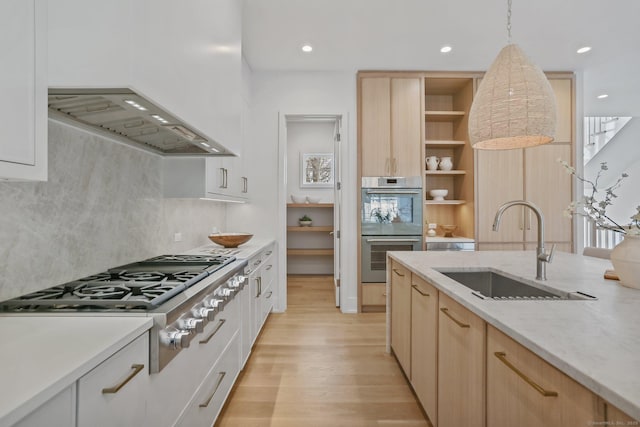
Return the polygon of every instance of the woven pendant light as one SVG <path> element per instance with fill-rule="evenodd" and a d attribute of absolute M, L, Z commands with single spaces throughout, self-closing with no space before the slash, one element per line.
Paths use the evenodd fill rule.
<path fill-rule="evenodd" d="M 501 51 L 483 78 L 473 101 L 469 115 L 469 134 L 471 145 L 476 149 L 499 150 L 531 147 L 552 142 L 554 140 L 556 125 L 556 101 L 552 88 L 541 69 L 531 62 L 517 45 L 509 43 Z M 508 27 L 510 41 L 510 28 L 511 0 L 508 0 Z"/>

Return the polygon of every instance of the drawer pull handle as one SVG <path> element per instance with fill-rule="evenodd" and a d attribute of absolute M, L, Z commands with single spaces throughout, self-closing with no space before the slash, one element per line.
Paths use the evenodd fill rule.
<path fill-rule="evenodd" d="M 268 271 L 272 269 L 271 268 L 274 266 L 271 264 L 266 267 L 264 268 Z"/>
<path fill-rule="evenodd" d="M 536 383 L 525 374 L 518 369 L 506 359 L 506 352 L 495 352 L 494 355 L 503 363 L 514 372 L 527 383 L 531 386 L 543 396 L 546 397 L 554 397 L 558 396 L 558 392 L 546 390 L 544 388 Z"/>
<path fill-rule="evenodd" d="M 220 319 L 218 324 L 217 324 L 215 328 L 209 336 L 204 339 L 199 341 L 200 344 L 207 344 L 220 329 L 224 324 L 226 321 L 226 319 Z"/>
<path fill-rule="evenodd" d="M 405 275 L 400 273 L 397 269 L 396 270 L 394 267 L 393 272 L 396 274 L 401 277 L 404 277 Z"/>
<path fill-rule="evenodd" d="M 416 285 L 412 285 L 412 289 L 413 288 L 423 296 L 428 297 L 431 295 L 427 293 L 425 293 Z"/>
<path fill-rule="evenodd" d="M 132 372 L 119 384 L 113 387 L 105 388 L 102 389 L 102 394 L 115 394 L 121 389 L 139 373 L 144 368 L 144 364 L 133 364 L 131 366 Z"/>
<path fill-rule="evenodd" d="M 441 311 L 448 317 L 456 323 L 459 327 L 464 328 L 470 328 L 470 325 L 461 322 L 455 318 L 449 313 L 448 308 L 440 308 Z"/>
<path fill-rule="evenodd" d="M 218 375 L 213 391 L 209 397 L 203 403 L 199 404 L 199 407 L 208 407 L 208 406 L 213 398 L 224 378 L 226 374 L 226 372 L 219 372 Z"/>
<path fill-rule="evenodd" d="M 272 295 L 272 291 L 270 291 L 266 297 L 265 298 L 265 299 L 269 299 Z"/>
<path fill-rule="evenodd" d="M 387 295 L 386 291 L 385 293 L 384 291 L 382 294 L 383 297 L 386 297 Z"/>

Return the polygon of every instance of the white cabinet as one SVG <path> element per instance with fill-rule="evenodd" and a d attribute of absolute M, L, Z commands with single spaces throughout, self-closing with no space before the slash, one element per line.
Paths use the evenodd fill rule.
<path fill-rule="evenodd" d="M 164 165 L 164 196 L 170 198 L 205 198 L 223 201 L 238 202 L 247 202 L 246 191 L 249 182 L 237 173 L 237 167 L 240 163 L 239 158 L 229 157 L 168 157 L 163 159 Z"/>
<path fill-rule="evenodd" d="M 193 397 L 179 418 L 175 425 L 189 427 L 210 427 L 217 417 L 227 397 L 230 392 L 240 370 L 240 346 L 239 333 L 236 333 L 232 338 L 224 350 L 220 357 L 215 363 L 198 388 Z"/>
<path fill-rule="evenodd" d="M 3 0 L 0 5 L 0 44 L 0 115 L 2 122 L 0 129 L 0 179 L 46 181 L 47 177 L 47 83 L 46 77 L 47 31 L 46 10 L 47 2 L 43 0 Z"/>
<path fill-rule="evenodd" d="M 49 0 L 49 86 L 57 88 L 82 88 L 129 87 L 153 101 L 195 129 L 233 152 L 238 152 L 240 147 L 241 87 L 241 2 L 233 0 L 175 2 L 168 0 L 141 0 L 133 2 L 126 0 Z"/>
<path fill-rule="evenodd" d="M 72 384 L 53 397 L 15 424 L 12 427 L 26 427 L 75 426 L 76 406 L 76 385 Z"/>
<path fill-rule="evenodd" d="M 269 246 L 248 260 L 248 266 L 245 272 L 248 277 L 251 293 L 252 327 L 250 345 L 253 345 L 273 306 L 276 272 L 276 260 L 273 244 Z"/>
<path fill-rule="evenodd" d="M 78 380 L 77 417 L 77 426 L 82 427 L 143 425 L 146 417 L 146 399 L 148 394 L 149 380 L 148 367 L 149 351 L 149 334 L 145 333 L 119 351 Z"/>

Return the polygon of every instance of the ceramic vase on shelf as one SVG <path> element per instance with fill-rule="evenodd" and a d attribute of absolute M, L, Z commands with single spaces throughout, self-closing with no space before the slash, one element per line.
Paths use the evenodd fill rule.
<path fill-rule="evenodd" d="M 440 160 L 439 165 L 440 169 L 444 171 L 450 171 L 453 167 L 452 158 L 450 157 L 442 157 Z"/>
<path fill-rule="evenodd" d="M 633 288 L 640 289 L 640 235 L 631 235 L 627 234 L 622 242 L 620 243 L 612 250 L 610 258 L 614 268 L 615 272 L 619 278 L 622 285 Z"/>
<path fill-rule="evenodd" d="M 439 160 L 436 156 L 429 156 L 425 158 L 426 164 L 428 170 L 435 170 L 438 168 Z"/>

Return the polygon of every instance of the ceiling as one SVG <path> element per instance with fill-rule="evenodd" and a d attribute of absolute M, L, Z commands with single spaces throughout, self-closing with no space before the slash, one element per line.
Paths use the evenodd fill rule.
<path fill-rule="evenodd" d="M 507 0 L 244 0 L 243 35 L 243 54 L 253 70 L 341 71 L 372 70 L 414 70 L 485 71 L 507 41 L 506 19 Z M 576 71 L 583 76 L 584 114 L 598 116 L 640 116 L 640 24 L 640 0 L 535 0 L 512 0 L 512 41 L 520 46 L 531 59 L 545 71 Z M 593 50 L 580 56 L 575 50 L 584 45 L 592 46 Z M 310 43 L 314 49 L 312 53 L 302 53 L 301 45 Z M 454 47 L 450 54 L 442 54 L 439 50 L 444 44 Z M 610 96 L 605 99 L 596 99 L 602 92 Z"/>

